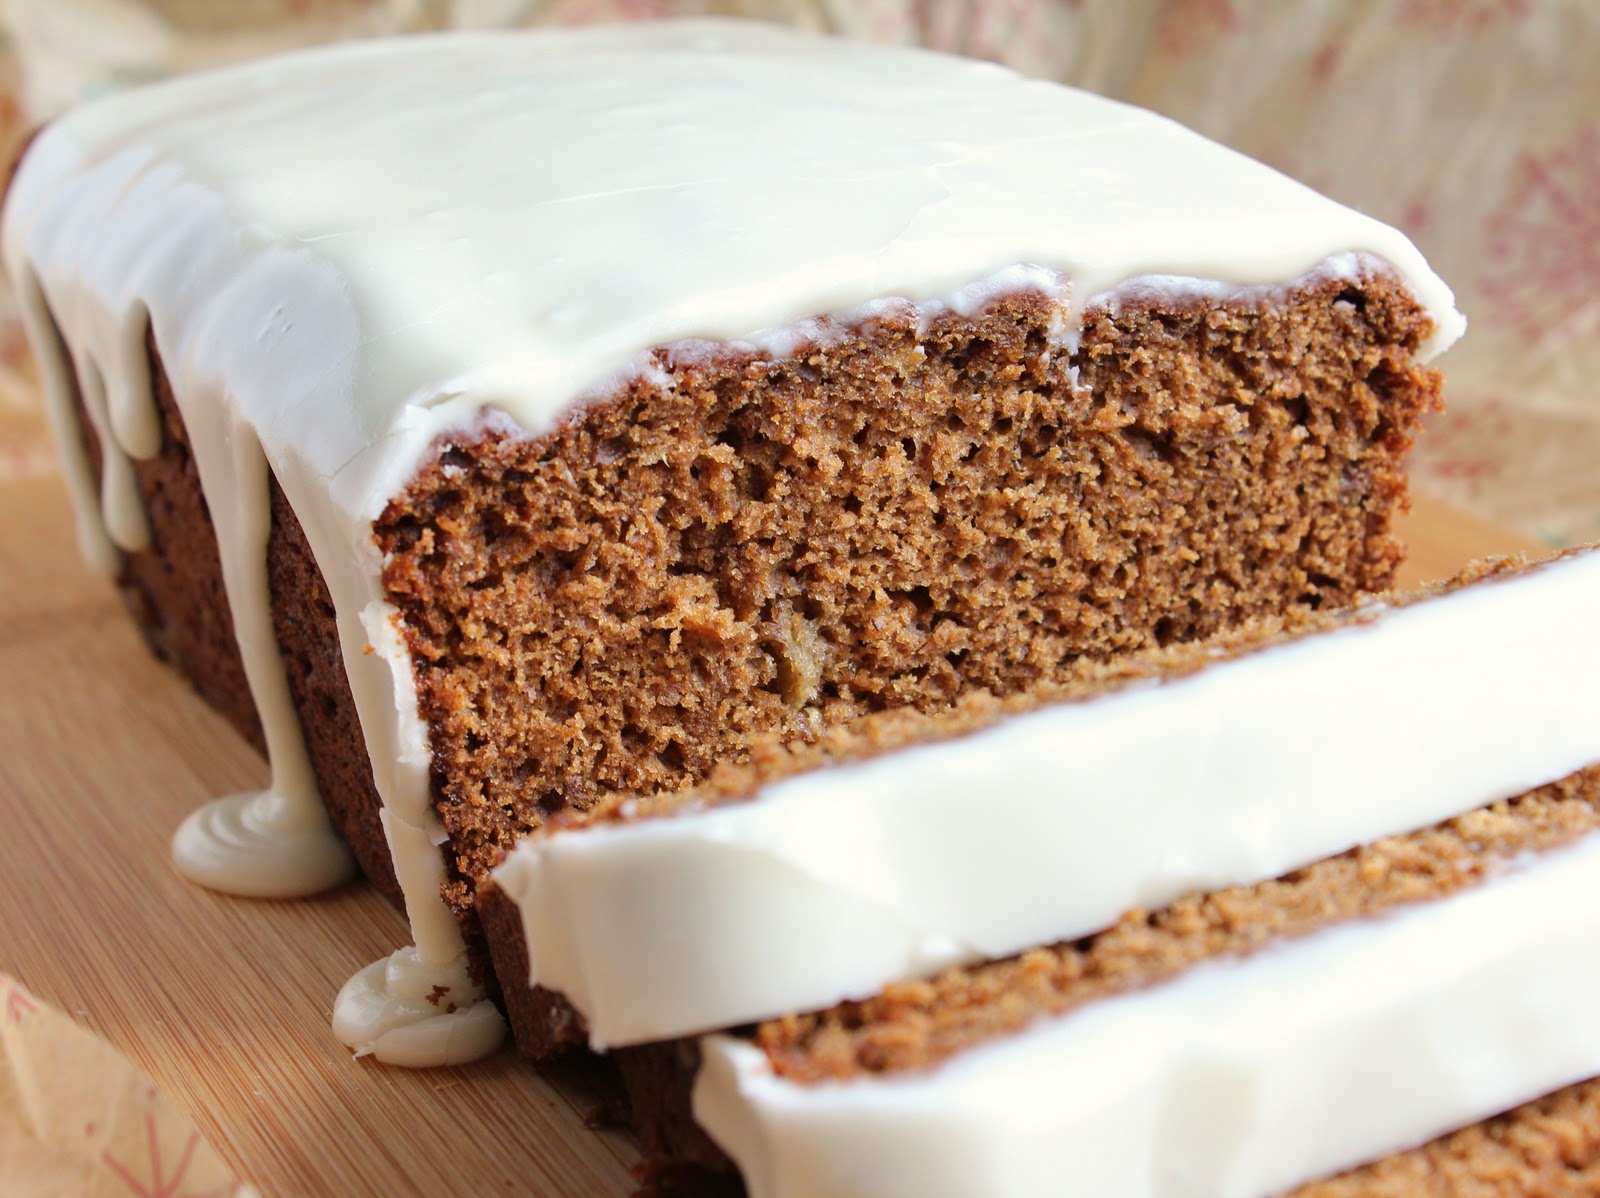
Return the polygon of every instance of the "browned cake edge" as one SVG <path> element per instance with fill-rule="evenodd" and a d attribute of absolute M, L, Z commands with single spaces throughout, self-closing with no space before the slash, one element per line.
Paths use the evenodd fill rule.
<path fill-rule="evenodd" d="M 260 753 L 266 747 L 234 633 L 214 527 L 170 382 L 152 337 L 148 341 L 149 365 L 164 435 L 157 455 L 134 463 L 135 476 L 152 535 L 148 548 L 124 554 L 117 586 L 154 654 L 169 664 Z M 336 830 L 352 850 L 363 873 L 398 907 L 403 903 L 379 816 L 380 806 L 355 706 L 346 677 L 331 598 L 297 519 L 275 479 L 271 481 L 271 528 L 267 550 L 271 613 L 291 693 L 322 799 Z M 77 421 L 96 476 L 101 468 L 101 450 L 89 420 Z"/>

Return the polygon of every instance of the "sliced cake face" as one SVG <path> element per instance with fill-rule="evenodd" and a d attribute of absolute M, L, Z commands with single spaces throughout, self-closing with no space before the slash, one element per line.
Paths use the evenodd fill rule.
<path fill-rule="evenodd" d="M 149 505 L 155 463 L 180 441 L 201 522 L 214 521 L 226 611 L 201 605 L 237 635 L 243 677 L 274 767 L 270 792 L 215 809 L 179 833 L 179 862 L 202 881 L 275 894 L 329 884 L 345 866 L 314 793 L 319 784 L 366 870 L 403 893 L 419 949 L 397 991 L 455 990 L 474 886 L 518 836 L 602 793 L 672 789 L 773 734 L 804 740 L 828 724 L 890 707 L 938 708 L 971 689 L 1027 690 L 1076 659 L 1199 635 L 1255 612 L 1343 602 L 1386 583 L 1399 554 L 1388 521 L 1404 497 L 1400 460 L 1439 383 L 1426 363 L 1462 330 L 1448 292 L 1402 235 L 1151 115 L 976 63 L 727 23 L 694 22 L 522 36 L 422 38 L 328 49 L 176 82 L 86 108 L 43 133 L 22 165 L 6 207 L 4 246 L 44 368 L 90 557 L 129 578 L 159 623 L 173 621 L 148 580 L 174 550 Z M 372 776 L 345 763 L 313 725 L 362 732 Z"/>
<path fill-rule="evenodd" d="M 1404 490 L 1401 450 L 1434 393 L 1430 376 L 1410 364 L 1425 319 L 1386 275 L 1314 273 L 1283 292 L 1218 302 L 1133 300 L 1093 310 L 1075 351 L 1058 341 L 1064 303 L 1037 292 L 1004 296 L 975 316 L 927 316 L 904 304 L 781 359 L 745 350 L 703 362 L 678 351 L 657 355 L 658 378 L 642 379 L 546 439 L 495 436 L 454 444 L 379 520 L 386 589 L 406 629 L 440 786 L 436 798 L 462 874 L 477 878 L 551 813 L 584 809 L 606 794 L 652 795 L 702 778 L 764 736 L 800 738 L 886 708 L 937 711 L 973 689 L 1008 695 L 1062 680 L 1077 661 L 1195 639 L 1291 605 L 1339 607 L 1387 584 L 1402 551 L 1388 521 Z"/>
<path fill-rule="evenodd" d="M 904 977 L 1100 931 L 1131 909 L 1154 909 L 1187 894 L 1276 877 L 1326 856 L 1501 800 L 1600 760 L 1600 640 L 1590 615 L 1600 587 L 1600 554 L 1588 552 L 1393 608 L 1372 607 L 1321 632 L 1277 642 L 1174 678 L 1169 671 L 1205 661 L 1205 649 L 1157 657 L 1168 673 L 1013 717 L 955 738 L 881 753 L 863 736 L 858 759 L 776 780 L 746 799 L 658 802 L 654 818 L 615 820 L 526 840 L 494 874 L 520 912 L 532 980 L 571 999 L 596 1046 L 645 1042 L 832 1004 Z"/>

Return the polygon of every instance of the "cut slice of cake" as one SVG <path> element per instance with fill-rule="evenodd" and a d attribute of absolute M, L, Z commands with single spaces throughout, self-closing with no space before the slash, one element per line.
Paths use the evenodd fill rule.
<path fill-rule="evenodd" d="M 770 753 L 708 793 L 632 804 L 641 820 L 602 810 L 599 826 L 528 842 L 501 870 L 603 872 L 615 844 L 630 841 L 646 872 L 683 846 L 651 835 L 674 824 L 696 845 L 678 881 L 693 892 L 706 859 L 790 856 L 810 846 L 798 809 L 727 832 L 701 822 L 803 794 L 822 812 L 830 794 L 849 795 L 849 812 L 830 812 L 841 869 L 828 853 L 719 889 L 722 910 L 673 908 L 676 896 L 652 886 L 634 908 L 660 938 L 674 937 L 687 975 L 707 970 L 741 997 L 772 1001 L 765 973 L 794 985 L 793 959 L 838 980 L 819 944 L 832 894 L 875 895 L 894 885 L 901 910 L 993 917 L 983 935 L 1018 917 L 1001 901 L 1013 887 L 1055 886 L 1056 909 L 1120 887 L 1120 908 L 1052 945 L 890 984 L 872 996 L 708 1036 L 617 1050 L 646 1146 L 656 1163 L 737 1172 L 751 1198 L 1012 1198 L 1053 1195 L 1358 1198 L 1589 1193 L 1600 1166 L 1600 1064 L 1592 1010 L 1600 989 L 1600 747 L 1592 723 L 1600 547 L 1534 565 L 1471 571 L 1436 593 L 1313 620 L 1290 635 L 1253 630 L 1160 655 L 1165 680 L 1142 676 L 1138 655 L 1119 664 L 1098 694 L 1015 715 L 1019 703 L 985 706 L 955 740 L 921 743 L 958 717 L 873 721 L 818 770 L 819 749 Z M 608 943 L 595 945 L 591 1015 L 644 1018 L 695 987 L 664 978 L 665 1002 L 628 1002 Z M 1010 785 L 1049 796 L 1085 834 L 1084 860 L 1007 805 Z M 921 847 L 907 867 L 871 809 L 902 791 L 931 791 L 931 830 L 907 818 L 895 825 Z M 861 912 L 825 927 L 847 968 L 875 938 L 855 935 Z M 1303 862 L 1278 850 L 1300 833 L 1353 847 Z M 794 874 L 825 895 L 814 907 L 772 905 Z M 937 796 L 947 778 L 969 799 L 963 819 L 950 821 Z M 718 954 L 733 946 L 757 981 L 728 981 Z M 1137 704 L 1144 742 L 1116 735 L 1123 704 Z M 1070 887 L 1051 875 L 1039 843 L 1064 847 Z M 943 888 L 906 886 L 932 861 L 943 865 Z M 1111 811 L 1129 815 L 1129 837 L 1096 835 Z M 771 919 L 765 946 L 743 927 L 748 908 Z M 1000 852 L 986 840 L 991 823 L 1018 829 Z M 1169 790 L 1170 761 L 1194 763 L 1177 794 Z M 1116 851 L 1126 842 L 1149 849 L 1140 863 Z M 515 1030 L 524 1035 L 527 1007 L 510 1002 Z"/>
<path fill-rule="evenodd" d="M 1155 116 L 981 64 L 734 23 L 689 22 L 523 35 L 420 38 L 337 47 L 173 82 L 87 106 L 42 133 L 20 166 L 5 209 L 4 250 L 42 366 L 89 557 L 121 580 L 153 641 L 271 755 L 271 789 L 200 812 L 177 836 L 180 866 L 211 886 L 280 895 L 327 885 L 349 867 L 339 844 L 409 912 L 416 944 L 361 975 L 339 1002 L 341 1035 L 386 1059 L 425 1064 L 485 1051 L 496 1039 L 473 896 L 489 868 L 524 835 L 609 793 L 654 794 L 691 785 L 768 737 L 804 742 L 841 723 L 895 708 L 940 711 L 976 691 L 1018 695 L 1066 681 L 1078 662 L 1202 637 L 1260 615 L 1343 605 L 1388 584 L 1401 552 L 1390 521 L 1405 502 L 1404 453 L 1440 388 L 1428 363 L 1463 327 L 1447 290 L 1402 235 Z"/>
<path fill-rule="evenodd" d="M 1290 630 L 1271 623 L 1198 645 L 1129 656 L 1091 671 L 1057 702 L 970 703 L 947 716 L 872 719 L 805 751 L 777 751 L 691 791 L 601 804 L 583 828 L 559 827 L 526 839 L 493 874 L 506 909 L 492 915 L 499 972 L 520 1044 L 537 1055 L 584 1029 L 597 1048 L 659 1040 L 830 1005 L 873 992 L 890 982 L 1101 931 L 1131 909 L 1159 909 L 1187 894 L 1262 882 L 1334 854 L 1501 801 L 1600 761 L 1600 628 L 1591 617 L 1600 594 L 1600 552 L 1586 551 L 1523 569 L 1468 575 L 1446 590 L 1304 619 Z M 568 1000 L 582 1024 L 564 1018 L 560 1002 L 515 992 L 516 972 Z"/>
<path fill-rule="evenodd" d="M 1287 1191 L 1322 1197 L 1589 1193 L 1600 1161 L 1600 1083 L 1578 1084 L 1600 1072 L 1600 955 L 1590 949 L 1600 935 L 1600 768 L 1421 832 L 1378 842 L 1263 885 L 1185 899 L 1163 910 L 1134 913 L 1100 936 L 890 989 L 866 1002 L 700 1041 L 693 1113 L 740 1167 L 751 1198 L 1015 1198 L 1080 1193 L 1106 1198 L 1262 1198 Z"/>

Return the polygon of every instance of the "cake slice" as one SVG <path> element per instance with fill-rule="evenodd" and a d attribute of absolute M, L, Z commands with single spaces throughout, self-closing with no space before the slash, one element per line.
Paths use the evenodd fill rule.
<path fill-rule="evenodd" d="M 1600 633 L 1591 616 L 1600 590 L 1600 552 L 1589 550 L 1530 567 L 1468 574 L 1447 589 L 1304 619 L 1290 629 L 1270 622 L 1199 645 L 1130 656 L 1093 670 L 1053 702 L 969 703 L 948 716 L 876 718 L 805 751 L 777 751 L 688 792 L 602 803 L 587 818 L 527 838 L 492 875 L 501 893 L 492 941 L 520 1044 L 540 1056 L 582 1031 L 597 1049 L 667 1039 L 856 999 L 894 981 L 1102 931 L 1131 909 L 1157 909 L 1187 894 L 1267 881 L 1331 855 L 1495 803 L 1600 761 Z M 578 1019 L 563 1018 L 561 1003 L 516 993 L 517 974 L 570 1002 Z"/>
<path fill-rule="evenodd" d="M 1378 842 L 1263 885 L 1190 898 L 1162 910 L 1134 913 L 1100 936 L 890 989 L 866 1002 L 700 1041 L 693 1113 L 739 1166 L 751 1198 L 947 1196 L 1009 1198 L 1085 1192 L 1105 1198 L 1186 1195 L 1262 1198 L 1287 1191 L 1306 1197 L 1591 1193 L 1600 1155 L 1600 1062 L 1600 1032 L 1591 1015 L 1600 996 L 1600 956 L 1588 949 L 1600 934 L 1600 770 L 1595 769 L 1424 831 Z"/>
<path fill-rule="evenodd" d="M 1316 620 L 1294 634 L 1234 633 L 1224 644 L 1165 652 L 1159 684 L 1128 659 L 1099 695 L 1000 719 L 991 707 L 955 740 L 927 745 L 941 720 L 903 720 L 846 748 L 863 757 L 799 774 L 816 752 L 775 754 L 762 765 L 780 780 L 751 795 L 747 767 L 719 793 L 649 804 L 644 820 L 559 833 L 525 845 L 503 869 L 589 871 L 651 826 L 685 825 L 715 877 L 719 852 L 789 854 L 808 843 L 795 816 L 760 820 L 761 837 L 693 829 L 695 822 L 801 795 L 847 794 L 856 820 L 834 814 L 847 869 L 792 869 L 814 885 L 866 894 L 910 876 L 875 829 L 872 803 L 952 777 L 971 799 L 965 820 L 946 826 L 937 796 L 926 805 L 934 830 L 905 819 L 897 825 L 944 866 L 946 908 L 1004 925 L 1008 889 L 1051 883 L 1036 830 L 1003 803 L 1015 769 L 1086 830 L 1125 810 L 1148 852 L 1143 873 L 1116 852 L 1118 838 L 1086 833 L 1086 858 L 1058 897 L 1144 883 L 1146 892 L 1055 944 L 889 984 L 874 995 L 721 1033 L 616 1051 L 651 1159 L 735 1172 L 752 1198 L 1060 1194 L 1335 1198 L 1591 1192 L 1600 1164 L 1600 1042 L 1590 1014 L 1599 995 L 1600 767 L 1591 721 L 1596 638 L 1589 615 L 1600 579 L 1600 548 L 1530 566 L 1471 571 L 1433 594 Z M 716 954 L 737 945 L 755 983 L 732 983 L 737 995 L 771 994 L 764 975 L 828 965 L 801 917 L 779 908 L 766 946 L 740 940 L 744 919 L 773 915 L 771 886 L 725 886 L 710 929 L 682 921 L 671 931 L 687 973 L 716 970 Z M 1289 866 L 1276 849 L 1284 835 L 1369 820 L 1350 848 Z M 1163 796 L 1164 757 L 1193 758 L 1181 730 L 1194 725 L 1210 754 L 1187 791 Z M 590 1016 L 637 1015 L 682 993 L 668 982 L 655 1004 L 592 988 Z M 811 931 L 834 936 L 839 960 L 859 960 L 858 914 L 824 929 L 827 911 Z M 1136 760 L 1115 732 L 1120 704 L 1135 704 L 1148 740 Z M 1079 798 L 1073 783 L 1101 775 L 1096 739 L 1122 767 L 1102 788 Z M 1007 854 L 995 854 L 976 822 L 1020 825 Z M 653 888 L 634 909 L 673 923 L 675 897 Z M 604 964 L 584 980 L 610 985 L 619 968 L 604 945 L 584 945 Z M 983 766 L 993 785 L 981 795 L 965 781 Z M 1024 749 L 1030 742 L 1060 751 L 1050 762 Z M 1174 861 L 1196 885 L 1162 876 Z M 1457 815 L 1417 820 L 1435 803 Z"/>
<path fill-rule="evenodd" d="M 336 47 L 173 82 L 87 106 L 42 133 L 21 163 L 5 209 L 4 246 L 49 394 L 87 556 L 121 581 L 152 641 L 271 756 L 271 788 L 200 811 L 175 837 L 179 867 L 206 884 L 256 894 L 303 893 L 337 881 L 354 862 L 407 908 L 416 943 L 359 975 L 338 1002 L 340 1034 L 362 1051 L 417 1065 L 485 1052 L 498 1038 L 474 897 L 490 866 L 545 821 L 613 794 L 649 795 L 690 786 L 768 737 L 804 743 L 843 723 L 898 708 L 937 713 L 971 693 L 1021 694 L 1063 683 L 1080 662 L 1195 639 L 1260 615 L 1340 606 L 1387 585 L 1402 552 L 1390 522 L 1405 502 L 1404 453 L 1440 388 L 1429 362 L 1462 331 L 1449 292 L 1402 235 L 1152 115 L 981 64 L 734 23 L 690 22 L 519 35 L 418 38 Z"/>

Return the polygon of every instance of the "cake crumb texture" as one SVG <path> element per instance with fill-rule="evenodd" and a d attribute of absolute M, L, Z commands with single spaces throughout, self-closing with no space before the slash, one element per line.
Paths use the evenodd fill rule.
<path fill-rule="evenodd" d="M 966 692 L 947 709 L 930 714 L 906 708 L 887 709 L 823 731 L 811 740 L 797 741 L 770 734 L 752 740 L 746 757 L 719 764 L 704 782 L 685 790 L 641 796 L 606 795 L 585 813 L 566 813 L 548 821 L 553 831 L 603 822 L 663 818 L 712 806 L 755 799 L 778 782 L 796 775 L 952 740 L 984 731 L 1009 717 L 1029 714 L 1048 706 L 1094 702 L 1135 683 L 1171 683 L 1226 662 L 1312 636 L 1380 620 L 1384 612 L 1406 607 L 1473 585 L 1507 580 L 1583 550 L 1573 550 L 1531 564 L 1523 554 L 1475 560 L 1454 575 L 1409 591 L 1373 596 L 1349 607 L 1314 609 L 1301 605 L 1273 615 L 1257 616 L 1202 640 L 1147 648 L 1104 659 L 1080 658 L 1058 672 L 1057 677 L 1024 692 L 1000 696 L 983 690 Z"/>
<path fill-rule="evenodd" d="M 534 440 L 491 429 L 442 451 L 377 523 L 387 592 L 402 612 L 416 666 L 420 709 L 431 730 L 436 800 L 455 855 L 450 900 L 466 912 L 477 880 L 521 837 L 558 813 L 587 810 L 602 796 L 676 791 L 745 756 L 761 737 L 807 742 L 826 728 L 891 708 L 942 711 L 969 690 L 1013 695 L 1067 677 L 1076 661 L 1205 637 L 1225 626 L 1285 608 L 1339 606 L 1387 586 L 1403 553 L 1389 522 L 1405 502 L 1404 456 L 1420 416 L 1438 405 L 1439 376 L 1412 363 L 1430 322 L 1393 278 L 1316 279 L 1292 291 L 1220 304 L 1143 300 L 1089 312 L 1078 349 L 1069 355 L 1055 336 L 1060 309 L 1042 293 L 1013 293 L 976 318 L 945 313 L 920 330 L 909 310 L 891 311 L 781 360 L 731 346 L 710 354 L 658 350 L 656 368 L 594 402 L 551 435 Z"/>

